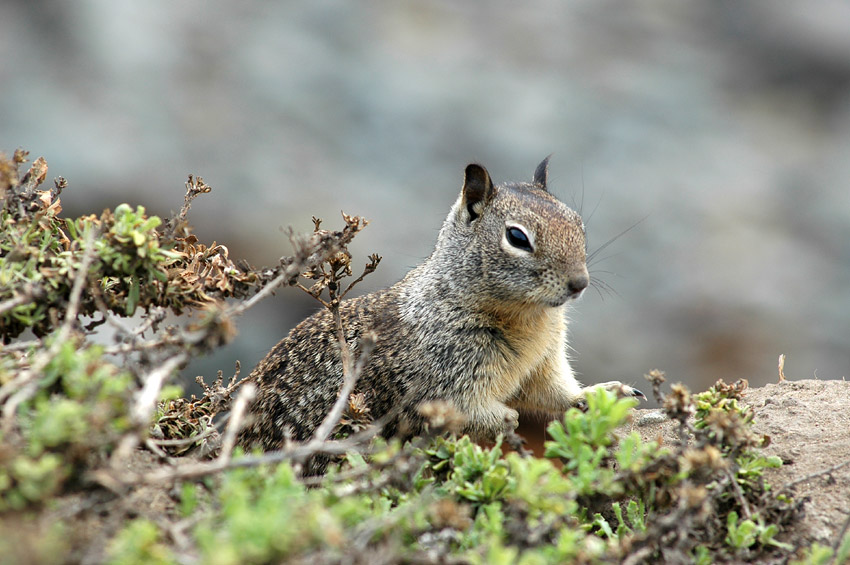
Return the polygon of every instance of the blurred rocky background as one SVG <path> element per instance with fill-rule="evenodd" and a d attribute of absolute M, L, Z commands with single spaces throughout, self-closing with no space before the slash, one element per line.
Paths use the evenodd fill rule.
<path fill-rule="evenodd" d="M 378 271 L 360 286 L 361 293 L 393 283 L 431 251 L 440 224 L 459 191 L 464 165 L 474 160 L 486 165 L 496 180 L 528 179 L 540 159 L 553 152 L 549 184 L 564 201 L 583 208 L 591 251 L 639 221 L 601 253 L 590 273 L 605 283 L 576 304 L 571 332 L 577 367 L 587 382 L 616 379 L 641 385 L 643 373 L 656 367 L 696 389 L 745 376 L 754 386 L 777 379 L 777 357 L 785 352 L 788 378 L 840 378 L 850 373 L 850 4 L 841 0 L 718 2 L 667 0 L 627 3 L 608 0 L 508 2 L 390 1 L 241 2 L 148 0 L 7 1 L 0 4 L 0 151 L 24 148 L 49 160 L 51 177 L 62 175 L 71 183 L 61 199 L 69 215 L 93 212 L 128 201 L 165 216 L 180 206 L 188 172 L 202 176 L 214 192 L 195 201 L 190 217 L 202 241 L 226 243 L 232 257 L 270 266 L 290 250 L 285 228 L 311 230 L 310 215 L 324 218 L 327 226 L 341 226 L 340 209 L 373 220 L 352 248 L 361 264 L 372 251 L 385 257 Z M 296 323 L 317 306 L 296 290 L 287 288 L 241 319 L 239 339 L 212 359 L 195 359 L 185 375 L 230 373 L 237 358 L 246 372 Z"/>

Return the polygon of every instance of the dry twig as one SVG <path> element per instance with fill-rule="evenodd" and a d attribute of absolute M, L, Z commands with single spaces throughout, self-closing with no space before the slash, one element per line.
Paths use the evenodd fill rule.
<path fill-rule="evenodd" d="M 827 468 L 804 476 L 789 482 L 782 486 L 779 492 L 787 492 L 797 485 L 822 476 L 831 474 L 838 470 L 850 465 L 850 460 L 847 460 Z"/>
<path fill-rule="evenodd" d="M 223 437 L 221 451 L 219 458 L 223 464 L 227 464 L 230 460 L 235 446 L 238 432 L 241 430 L 244 417 L 249 403 L 256 395 L 257 390 L 255 385 L 250 383 L 241 389 L 239 394 L 230 413 L 230 419 Z"/>

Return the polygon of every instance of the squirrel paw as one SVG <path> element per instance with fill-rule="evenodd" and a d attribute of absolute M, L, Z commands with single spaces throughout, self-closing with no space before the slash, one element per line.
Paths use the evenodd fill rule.
<path fill-rule="evenodd" d="M 478 410 L 467 413 L 466 424 L 462 432 L 469 434 L 475 441 L 492 442 L 500 434 L 508 435 L 517 428 L 519 419 L 519 412 L 500 403 L 495 403 Z"/>
<path fill-rule="evenodd" d="M 615 393 L 618 398 L 625 398 L 632 397 L 647 400 L 646 396 L 640 390 L 625 384 L 618 381 L 610 381 L 589 386 L 582 389 L 582 395 L 577 404 L 580 409 L 585 410 L 587 406 L 584 394 L 590 390 L 604 389 Z"/>
<path fill-rule="evenodd" d="M 504 415 L 504 430 L 507 432 L 512 432 L 518 427 L 519 423 L 519 413 L 513 409 L 509 409 Z"/>

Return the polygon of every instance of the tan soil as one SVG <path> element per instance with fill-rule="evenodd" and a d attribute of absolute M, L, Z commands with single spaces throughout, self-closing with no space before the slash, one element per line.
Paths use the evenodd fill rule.
<path fill-rule="evenodd" d="M 850 382 L 840 381 L 801 380 L 782 382 L 746 390 L 743 402 L 754 409 L 754 432 L 769 435 L 771 442 L 765 449 L 766 454 L 779 456 L 783 461 L 783 467 L 766 471 L 766 479 L 775 491 L 794 483 L 791 492 L 796 498 L 805 500 L 804 514 L 793 532 L 788 532 L 780 538 L 798 547 L 809 546 L 813 541 L 832 546 L 850 517 Z M 644 426 L 633 425 L 645 439 L 655 439 L 660 436 L 672 442 L 676 434 L 674 422 L 666 421 L 661 423 Z M 649 410 L 637 410 L 633 421 L 638 422 Z M 844 466 L 832 472 L 818 474 L 843 464 Z"/>

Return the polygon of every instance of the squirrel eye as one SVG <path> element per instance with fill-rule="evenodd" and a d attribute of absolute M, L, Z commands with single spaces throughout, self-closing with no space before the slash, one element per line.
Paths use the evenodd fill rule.
<path fill-rule="evenodd" d="M 529 239 L 525 232 L 517 227 L 508 227 L 506 233 L 507 238 L 509 243 L 516 248 L 531 252 L 533 250 Z"/>

